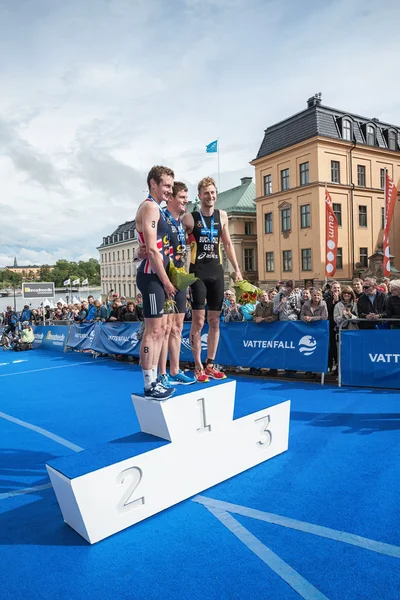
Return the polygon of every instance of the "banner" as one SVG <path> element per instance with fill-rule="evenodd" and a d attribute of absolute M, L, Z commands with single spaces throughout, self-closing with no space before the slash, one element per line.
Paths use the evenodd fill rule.
<path fill-rule="evenodd" d="M 55 327 L 49 326 L 34 326 L 33 329 L 35 339 L 32 345 L 35 348 L 47 349 L 59 351 L 63 351 L 68 336 L 69 326 L 59 326 Z"/>
<path fill-rule="evenodd" d="M 282 321 L 265 324 L 258 324 L 251 322 L 221 323 L 221 335 L 216 358 L 217 364 L 247 367 L 309 371 L 318 373 L 327 372 L 328 368 L 329 328 L 329 321 L 319 321 L 307 324 L 300 321 Z"/>
<path fill-rule="evenodd" d="M 130 322 L 102 323 L 98 322 L 95 326 L 91 347 L 94 351 L 106 354 L 123 354 L 139 356 L 140 341 L 137 336 L 140 326 L 140 322 Z"/>
<path fill-rule="evenodd" d="M 54 282 L 42 282 L 38 283 L 24 282 L 22 284 L 23 299 L 44 298 L 55 298 L 55 291 Z"/>
<path fill-rule="evenodd" d="M 325 275 L 328 277 L 332 277 L 336 271 L 336 262 L 338 239 L 338 225 L 336 216 L 333 209 L 331 196 L 325 187 L 326 224 L 326 258 Z"/>
<path fill-rule="evenodd" d="M 341 336 L 341 381 L 342 385 L 366 387 L 375 387 L 400 389 L 400 330 L 343 330 Z"/>
<path fill-rule="evenodd" d="M 70 334 L 68 340 L 68 347 L 77 350 L 88 350 L 92 349 L 92 343 L 95 335 L 95 331 L 96 323 L 81 323 L 83 324 L 74 323 L 71 328 Z"/>
<path fill-rule="evenodd" d="M 383 260 L 383 268 L 384 276 L 389 277 L 391 272 L 390 260 L 389 237 L 390 229 L 394 211 L 398 191 L 393 181 L 389 176 L 386 169 L 385 188 L 385 216 L 384 225 L 383 248 L 384 259 Z"/>

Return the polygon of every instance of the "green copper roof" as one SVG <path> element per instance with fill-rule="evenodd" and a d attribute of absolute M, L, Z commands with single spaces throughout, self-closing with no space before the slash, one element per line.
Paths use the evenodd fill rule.
<path fill-rule="evenodd" d="M 216 208 L 224 210 L 228 213 L 256 213 L 256 207 L 255 203 L 256 193 L 256 187 L 251 178 L 250 177 L 242 178 L 242 184 L 234 188 L 225 191 L 218 194 L 216 205 Z"/>

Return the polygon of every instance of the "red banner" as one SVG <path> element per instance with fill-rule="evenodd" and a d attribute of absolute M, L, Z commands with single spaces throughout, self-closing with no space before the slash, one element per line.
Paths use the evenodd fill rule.
<path fill-rule="evenodd" d="M 326 258 L 325 275 L 328 277 L 332 277 L 336 271 L 336 262 L 338 238 L 338 225 L 336 216 L 333 211 L 332 200 L 329 192 L 325 188 L 326 221 Z"/>
<path fill-rule="evenodd" d="M 383 259 L 383 268 L 384 276 L 389 277 L 391 272 L 390 265 L 389 234 L 395 206 L 398 191 L 393 181 L 386 170 L 385 201 L 385 219 L 384 226 L 383 249 L 384 258 Z"/>

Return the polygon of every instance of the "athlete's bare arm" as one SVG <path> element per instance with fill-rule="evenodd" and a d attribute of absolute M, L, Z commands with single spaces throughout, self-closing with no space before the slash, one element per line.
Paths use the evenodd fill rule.
<path fill-rule="evenodd" d="M 166 294 L 175 294 L 175 289 L 168 278 L 157 244 L 157 226 L 160 216 L 159 208 L 152 202 L 144 202 L 139 208 L 136 217 L 136 224 L 137 230 L 143 234 L 145 242 L 147 256 L 153 271 L 157 274 L 164 287 Z"/>
<path fill-rule="evenodd" d="M 223 243 L 227 257 L 233 266 L 235 273 L 235 280 L 237 281 L 242 280 L 242 276 L 237 260 L 234 248 L 231 239 L 229 232 L 228 225 L 228 217 L 226 212 L 220 209 L 221 229 L 221 239 Z"/>
<path fill-rule="evenodd" d="M 186 235 L 192 233 L 194 226 L 194 221 L 193 217 L 191 213 L 186 213 L 181 217 L 181 221 L 185 230 Z"/>

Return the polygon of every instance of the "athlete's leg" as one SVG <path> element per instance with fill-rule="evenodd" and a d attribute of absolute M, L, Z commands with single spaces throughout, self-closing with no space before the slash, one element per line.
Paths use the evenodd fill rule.
<path fill-rule="evenodd" d="M 159 375 L 165 375 L 167 371 L 166 369 L 168 356 L 169 346 L 169 342 L 172 326 L 174 314 L 167 314 L 167 320 L 163 339 L 158 364 Z M 158 363 L 153 363 L 156 365 Z"/>
<path fill-rule="evenodd" d="M 195 365 L 195 369 L 203 369 L 201 358 L 201 334 L 205 319 L 205 310 L 196 310 L 192 309 L 192 322 L 190 336 L 190 341 L 192 349 Z"/>
<path fill-rule="evenodd" d="M 179 362 L 181 342 L 182 331 L 184 319 L 184 313 L 176 313 L 172 315 L 172 326 L 169 338 L 170 371 L 170 375 L 174 376 L 178 373 L 179 369 Z"/>
<path fill-rule="evenodd" d="M 209 329 L 208 333 L 207 348 L 207 358 L 214 361 L 216 354 L 218 346 L 220 335 L 220 321 L 221 311 L 217 311 L 209 310 L 207 314 L 207 318 Z"/>
<path fill-rule="evenodd" d="M 152 371 L 153 366 L 158 364 L 163 340 L 165 335 L 165 331 L 167 326 L 167 316 L 165 315 L 160 318 L 145 318 L 145 328 L 143 337 L 141 342 L 140 353 L 140 358 L 141 366 L 145 376 L 150 371 Z M 152 381 L 145 381 L 145 387 L 149 387 Z"/>

